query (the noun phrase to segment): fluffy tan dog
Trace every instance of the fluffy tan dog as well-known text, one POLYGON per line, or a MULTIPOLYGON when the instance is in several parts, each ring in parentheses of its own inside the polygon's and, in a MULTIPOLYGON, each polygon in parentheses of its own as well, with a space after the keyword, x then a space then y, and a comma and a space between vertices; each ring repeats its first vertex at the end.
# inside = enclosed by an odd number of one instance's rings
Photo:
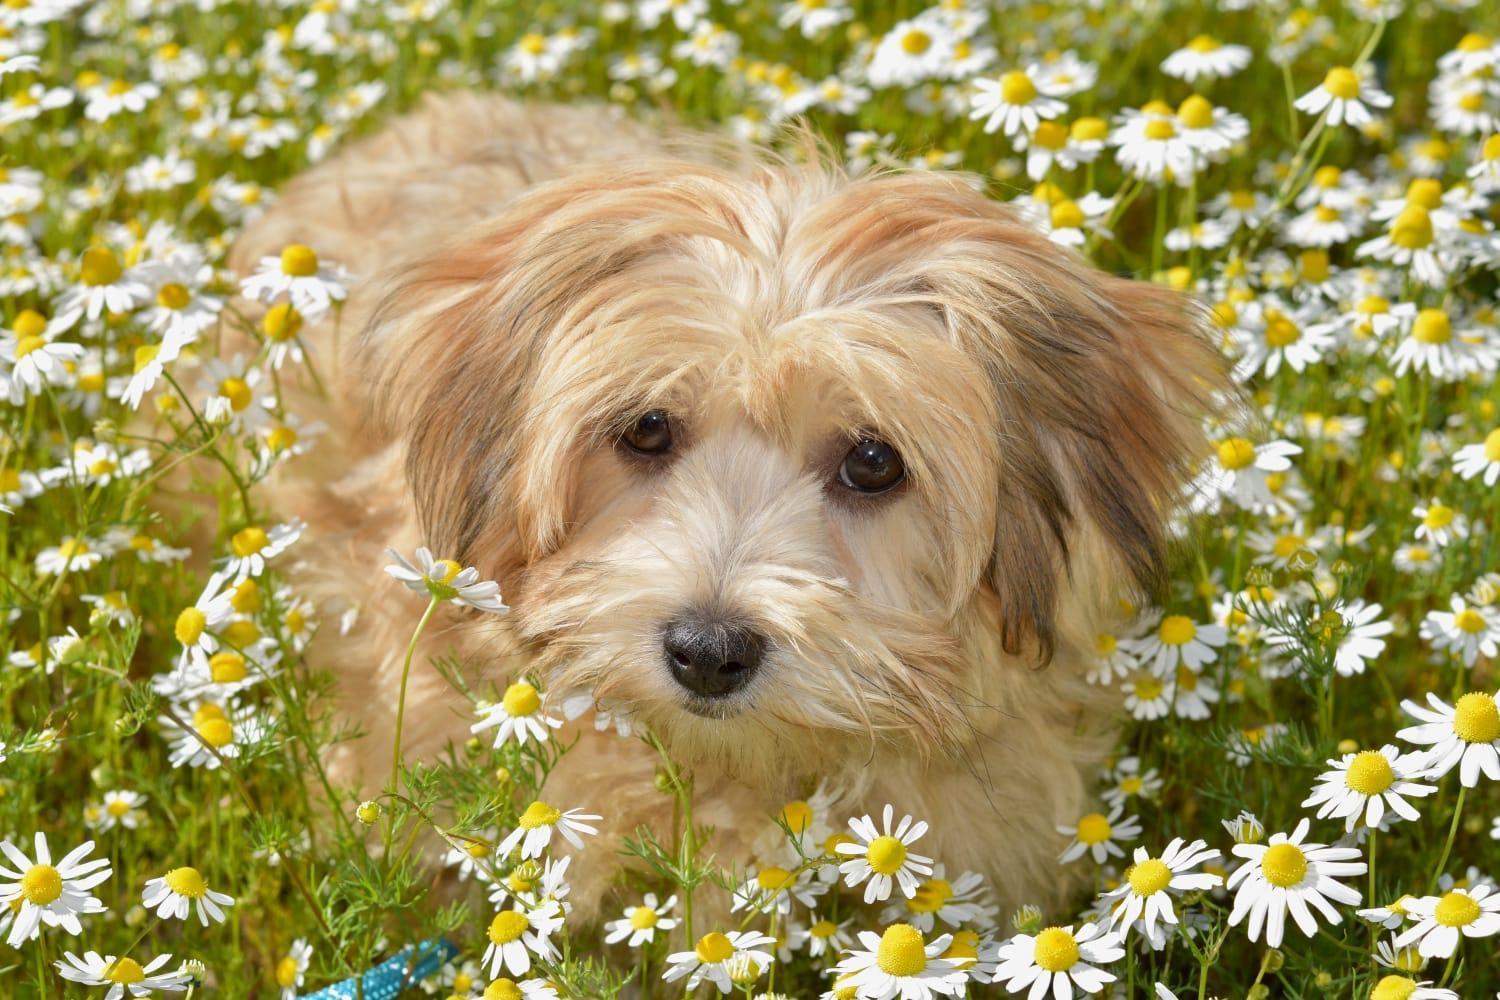
MULTIPOLYGON (((362 613, 353 636, 324 635, 311 656, 339 674, 345 709, 369 734, 341 751, 344 772, 375 787, 384 777, 402 655, 420 604, 381 572, 386 546, 431 548, 501 582, 511 613, 497 618, 451 609, 427 635, 417 662, 455 648, 484 688, 527 674, 554 692, 582 691, 650 726, 696 774, 701 820, 714 826, 720 857, 744 861, 766 818, 820 782, 838 798, 834 821, 891 803, 932 823, 921 852, 990 875, 1002 905, 1055 903, 1068 886, 1054 863, 1063 839, 1053 829, 1086 811, 1092 770, 1110 745, 1115 696, 1082 680, 1096 632, 1125 595, 1154 589, 1164 577, 1164 523, 1202 443, 1200 425, 1221 376, 1187 302, 1160 287, 1110 277, 1040 236, 958 176, 915 172, 851 178, 819 158, 792 164, 663 136, 600 109, 536 106, 466 95, 437 99, 295 181, 237 248, 239 266, 301 242, 359 274, 339 328, 313 333, 319 366, 336 374, 332 401, 297 401, 330 423, 329 439, 278 489, 277 506, 310 522, 301 583, 326 604, 354 602, 362 613)), ((573 890, 583 915, 596 912, 620 838, 641 823, 670 828, 671 801, 653 788, 650 750, 584 723, 581 742, 550 778, 546 799, 607 817, 573 890)), ((471 707, 428 669, 414 671, 404 746, 416 758, 466 738, 471 707)))

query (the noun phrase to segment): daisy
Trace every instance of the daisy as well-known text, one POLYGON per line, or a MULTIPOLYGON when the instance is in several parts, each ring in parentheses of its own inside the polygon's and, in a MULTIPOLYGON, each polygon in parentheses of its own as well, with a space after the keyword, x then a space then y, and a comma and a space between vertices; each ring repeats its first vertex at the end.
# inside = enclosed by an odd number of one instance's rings
POLYGON ((344 300, 347 294, 344 283, 348 278, 341 268, 321 262, 313 249, 300 243, 286 246, 279 256, 269 256, 261 258, 255 272, 240 283, 240 291, 246 298, 272 303, 284 295, 308 321, 316 321, 336 303, 344 300))
POLYGON ((137 829, 144 820, 143 808, 147 800, 147 796, 138 792, 127 790, 111 790, 104 793, 100 810, 99 829, 104 832, 119 826, 128 829, 137 829))
POLYGON ((1403 895, 1391 903, 1383 906, 1361 909, 1356 911, 1360 918, 1383 929, 1394 930, 1405 924, 1409 916, 1407 906, 1414 897, 1407 895, 1403 895))
POLYGON ((1170 925, 1179 922, 1172 904, 1172 894, 1212 889, 1224 881, 1219 875, 1193 872, 1193 868, 1220 857, 1220 851, 1210 848, 1200 839, 1187 844, 1180 838, 1174 838, 1157 858, 1153 858, 1145 847, 1135 848, 1133 862, 1126 870, 1119 886, 1104 895, 1110 904, 1108 929, 1112 931, 1119 927, 1122 941, 1139 920, 1144 922, 1144 931, 1154 949, 1162 946, 1170 925))
POLYGON ((1339 760, 1328 760, 1330 769, 1320 775, 1310 796, 1302 803, 1303 807, 1319 806, 1317 818, 1343 818, 1350 833, 1362 822, 1366 827, 1379 828, 1387 810, 1408 821, 1418 820, 1420 813, 1404 798, 1408 796, 1423 797, 1436 791, 1436 787, 1413 781, 1424 773, 1419 754, 1402 756, 1394 745, 1385 745, 1381 749, 1347 753, 1339 760))
POLYGON ((574 848, 582 850, 584 844, 580 834, 596 835, 598 830, 586 822, 601 820, 602 816, 583 813, 577 808, 563 812, 539 800, 532 802, 519 817, 517 828, 497 845, 499 856, 506 857, 520 844, 522 860, 539 857, 549 844, 554 830, 558 831, 574 848))
POLYGON ((276 982, 281 991, 279 1000, 295 1000, 300 988, 304 984, 305 975, 310 963, 312 947, 305 939, 299 938, 294 940, 288 951, 277 963, 274 974, 276 982))
POLYGON ((919 17, 897 23, 883 36, 875 48, 865 76, 872 87, 908 87, 946 75, 958 40, 950 28, 935 17, 919 17))
POLYGON ((508 686, 499 703, 482 702, 477 706, 481 721, 470 725, 470 731, 476 733, 495 727, 494 749, 498 749, 511 739, 522 746, 530 739, 541 743, 547 740, 550 729, 560 728, 564 721, 542 713, 542 700, 537 688, 524 679, 508 686))
POLYGON ((529 979, 518 982, 505 978, 498 978, 489 983, 481 996, 481 1000, 559 1000, 557 990, 545 980, 540 978, 529 979))
POLYGON ((1216 447, 1213 462, 1202 471, 1190 489, 1190 502, 1195 510, 1204 511, 1221 498, 1227 498, 1238 507, 1255 512, 1274 507, 1275 498, 1267 484, 1268 476, 1288 471, 1292 466, 1291 457, 1302 452, 1301 447, 1286 440, 1271 441, 1258 445, 1243 437, 1230 437, 1219 442, 1216 447))
POLYGON ((1040 81, 1037 67, 1030 66, 1023 70, 1013 70, 1005 73, 995 80, 981 77, 973 81, 974 93, 971 99, 970 120, 984 120, 983 130, 987 133, 1001 132, 1011 138, 1022 132, 1029 135, 1036 131, 1041 121, 1056 118, 1066 110, 1066 103, 1052 95, 1056 93, 1040 81))
POLYGON ((1437 649, 1447 650, 1460 657, 1466 666, 1473 666, 1481 655, 1492 658, 1500 654, 1500 608, 1468 604, 1459 594, 1450 597, 1450 611, 1429 611, 1420 627, 1420 635, 1437 649))
POLYGON ((953 928, 975 923, 987 924, 993 921, 997 910, 985 901, 987 890, 984 877, 976 872, 966 872, 950 881, 942 864, 937 864, 931 877, 920 883, 915 894, 907 899, 891 902, 881 917, 887 923, 907 922, 924 933, 931 933, 939 920, 953 928))
POLYGON ((1493 695, 1483 692, 1471 692, 1460 697, 1452 707, 1429 691, 1427 709, 1408 699, 1402 702, 1402 709, 1420 723, 1400 730, 1396 736, 1408 742, 1429 747, 1426 760, 1429 778, 1440 778, 1459 765, 1461 785, 1471 788, 1477 786, 1481 773, 1493 780, 1500 781, 1500 715, 1493 695))
POLYGON ((68 381, 69 366, 76 365, 84 356, 84 348, 78 344, 51 340, 59 324, 49 324, 36 313, 28 311, 17 318, 10 336, 0 337, 0 398, 8 398, 13 405, 22 405, 29 395, 39 395, 49 386, 62 385, 68 381))
POLYGON ((1155 631, 1136 642, 1136 651, 1142 662, 1162 677, 1171 677, 1179 666, 1186 666, 1196 671, 1217 659, 1219 651, 1229 639, 1226 629, 1220 625, 1195 623, 1189 616, 1174 614, 1161 617, 1155 631))
POLYGON ((1243 382, 1260 372, 1269 377, 1275 375, 1283 365, 1295 372, 1304 372, 1309 366, 1321 363, 1337 343, 1333 332, 1325 327, 1303 323, 1298 313, 1289 313, 1272 305, 1257 311, 1254 318, 1240 326, 1240 344, 1243 354, 1234 371, 1235 378, 1243 382))
POLYGON ((160 919, 186 919, 195 900, 200 923, 205 927, 212 922, 222 923, 225 918, 224 908, 234 905, 234 898, 210 889, 199 871, 191 867, 181 867, 170 870, 163 876, 146 881, 141 903, 149 910, 154 909, 160 919))
POLYGON ((238 580, 250 577, 258 577, 265 572, 267 561, 282 553, 299 539, 306 525, 302 520, 295 519, 276 525, 267 530, 255 525, 246 526, 231 537, 231 555, 227 557, 221 572, 238 580))
POLYGON ((1092 684, 1108 684, 1115 680, 1126 676, 1139 665, 1134 653, 1134 644, 1113 632, 1100 632, 1095 635, 1093 655, 1089 661, 1086 679, 1092 684))
POLYGON ((627 947, 635 948, 653 942, 658 931, 666 932, 676 927, 680 921, 670 915, 678 899, 674 894, 661 904, 654 893, 647 893, 641 905, 628 908, 620 919, 607 922, 603 925, 606 932, 605 943, 612 944, 628 939, 627 947))
POLYGON ((1171 712, 1175 696, 1174 685, 1175 675, 1165 678, 1152 669, 1143 667, 1131 672, 1120 686, 1125 695, 1124 706, 1133 719, 1152 720, 1164 718, 1171 712))
POLYGON ((859 932, 858 938, 864 949, 852 949, 840 960, 835 969, 842 987, 853 990, 853 996, 862 1000, 908 1000, 927 1000, 934 995, 961 997, 966 992, 968 974, 941 956, 951 942, 951 935, 944 934, 927 944, 921 931, 912 925, 899 923, 888 926, 880 936, 870 931, 859 932))
POLYGON ((491 977, 499 976, 502 971, 508 971, 515 975, 524 975, 531 967, 533 954, 542 960, 551 961, 557 957, 557 952, 550 939, 552 934, 564 924, 559 905, 554 901, 548 901, 540 906, 528 909, 519 908, 498 912, 487 929, 488 945, 481 959, 491 977))
POLYGON ((1434 573, 1440 568, 1442 560, 1442 552, 1425 545, 1408 544, 1397 547, 1392 556, 1392 565, 1401 572, 1410 574, 1421 573, 1434 573))
POLYGON ((891 826, 894 810, 888 803, 883 810, 881 827, 877 828, 870 815, 849 820, 849 828, 854 837, 854 841, 839 843, 836 847, 837 854, 846 858, 839 866, 848 887, 854 887, 868 880, 864 895, 866 904, 890 898, 893 878, 904 896, 910 898, 916 893, 918 877, 932 874, 932 859, 909 852, 909 846, 922 837, 929 827, 925 821, 913 822, 911 815, 905 815, 893 831, 891 826))
POLYGON ((1482 442, 1463 446, 1453 456, 1453 470, 1461 479, 1468 480, 1481 477, 1485 487, 1494 487, 1500 480, 1500 426, 1489 432, 1482 442))
POLYGON ((1114 807, 1109 814, 1091 813, 1081 817, 1076 826, 1056 826, 1057 833, 1068 835, 1073 839, 1059 856, 1059 863, 1069 863, 1089 852, 1096 863, 1103 864, 1111 856, 1124 858, 1124 852, 1116 841, 1127 842, 1139 836, 1143 829, 1134 815, 1122 820, 1123 807, 1114 807))
POLYGON ((1198 35, 1191 40, 1188 45, 1171 53, 1161 64, 1162 71, 1172 77, 1192 83, 1200 77, 1211 79, 1232 77, 1249 65, 1252 50, 1242 45, 1225 44, 1208 35, 1198 35))
POLYGON ((125 270, 116 254, 109 247, 95 246, 85 251, 80 258, 78 284, 65 291, 56 301, 57 324, 64 329, 72 326, 81 318, 95 320, 105 313, 127 314, 151 300, 151 290, 133 272, 125 270))
POLYGON ((991 982, 1004 985, 1011 994, 1027 991, 1030 1000, 1039 1000, 1050 992, 1055 997, 1065 1000, 1073 995, 1074 988, 1085 994, 1096 994, 1117 977, 1096 967, 1114 962, 1124 957, 1125 951, 1120 937, 1096 923, 1084 923, 1075 934, 1072 925, 1047 927, 1035 935, 1018 934, 1000 946, 998 956, 1000 963, 992 975, 991 982))
POLYGON ((227 709, 211 702, 203 702, 194 709, 186 726, 179 725, 173 716, 163 715, 158 720, 165 730, 170 746, 169 761, 173 767, 202 767, 210 771, 220 767, 221 759, 235 759, 246 746, 259 742, 265 734, 265 728, 251 709, 231 706, 227 709))
POLYGON ((0 883, 0 908, 20 902, 6 942, 15 949, 35 935, 40 926, 59 927, 76 937, 82 930, 78 915, 103 912, 106 906, 89 891, 112 875, 109 858, 84 859, 95 849, 92 839, 70 852, 54 865, 45 835, 39 831, 34 835, 35 861, 29 858, 7 839, 0 842, 0 851, 15 869, 0 865, 0 876, 9 881, 0 883))
POLYGON ((417 593, 426 593, 439 600, 450 600, 457 604, 485 611, 504 612, 509 608, 501 602, 499 585, 492 581, 479 581, 479 571, 473 567, 463 568, 455 561, 448 559, 433 560, 431 550, 420 546, 415 552, 419 565, 414 565, 394 549, 387 549, 387 554, 396 563, 385 567, 386 573, 417 593))
POLYGON ((1326 112, 1328 124, 1336 127, 1345 123, 1356 128, 1366 125, 1374 119, 1368 107, 1382 109, 1390 107, 1393 102, 1391 97, 1382 91, 1360 70, 1348 67, 1336 67, 1329 70, 1320 85, 1297 99, 1294 106, 1305 113, 1316 115, 1326 112))
POLYGON ((783 28, 798 27, 805 38, 812 39, 852 17, 852 9, 842 0, 790 0, 781 7, 777 25, 783 28))
POLYGON ((1433 987, 1430 980, 1418 981, 1407 977, 1392 974, 1382 977, 1371 990, 1368 1000, 1459 1000, 1459 995, 1453 991, 1448 989, 1433 987))
POLYGON ((852 941, 848 928, 854 918, 849 918, 838 924, 825 917, 820 917, 817 912, 810 912, 806 925, 799 925, 789 934, 789 945, 798 951, 805 949, 810 957, 817 958, 824 956, 837 957, 848 950, 852 941))
POLYGON ((1171 686, 1173 713, 1182 718, 1196 720, 1208 719, 1212 713, 1211 706, 1220 700, 1220 692, 1213 682, 1192 668, 1182 665, 1177 668, 1175 678, 1171 686))
POLYGON ((685 991, 690 994, 706 979, 723 994, 731 993, 736 978, 758 978, 760 971, 772 965, 772 956, 763 947, 775 944, 775 939, 757 931, 733 931, 726 933, 714 931, 701 936, 693 950, 669 954, 667 958, 668 967, 662 979, 670 983, 686 976, 685 991), (752 972, 755 976, 733 977, 730 970, 752 972))
POLYGON ((1417 944, 1419 955, 1430 958, 1446 958, 1453 955, 1462 938, 1488 937, 1500 932, 1500 895, 1491 886, 1480 884, 1467 889, 1455 888, 1439 896, 1427 896, 1408 900, 1406 907, 1416 924, 1395 937, 1396 946, 1417 944))
POLYGON ((40 576, 58 575, 67 572, 84 572, 99 564, 106 553, 92 546, 87 538, 66 537, 56 546, 43 548, 38 554, 34 563, 35 572, 40 576))
POLYGON ((171 954, 160 955, 144 966, 129 957, 103 956, 90 950, 81 958, 67 951, 64 958, 54 963, 60 975, 67 980, 89 986, 110 986, 103 1000, 119 1000, 124 997, 145 997, 153 991, 178 992, 187 988, 190 977, 180 969, 169 973, 157 972, 172 958, 171 954))
POLYGON ((1124 757, 1108 774, 1113 786, 1104 791, 1100 797, 1111 807, 1121 806, 1131 798, 1140 797, 1154 800, 1164 785, 1156 767, 1141 771, 1141 763, 1138 757, 1124 757))
POLYGON ((212 574, 192 606, 180 611, 174 623, 174 636, 183 648, 178 663, 179 671, 186 670, 190 663, 201 668, 206 666, 209 656, 217 651, 219 644, 215 634, 227 623, 235 612, 233 588, 226 590, 227 576, 223 571, 212 574))
POLYGON ((818 897, 827 891, 827 885, 815 879, 813 871, 805 870, 795 874, 784 868, 769 865, 762 867, 735 890, 732 897, 731 912, 747 909, 768 913, 774 911, 783 915, 791 914, 794 900, 811 909, 816 905, 818 897))
POLYGON ((1231 873, 1226 886, 1236 894, 1228 925, 1236 926, 1249 917, 1248 935, 1251 942, 1256 942, 1264 925, 1266 947, 1281 947, 1287 911, 1306 936, 1312 937, 1318 928, 1312 909, 1318 910, 1331 924, 1341 923, 1341 917, 1328 900, 1345 905, 1358 905, 1361 894, 1336 880, 1365 873, 1366 864, 1357 860, 1359 849, 1304 843, 1310 824, 1304 817, 1290 835, 1274 833, 1267 845, 1238 843, 1231 851, 1248 862, 1231 873))

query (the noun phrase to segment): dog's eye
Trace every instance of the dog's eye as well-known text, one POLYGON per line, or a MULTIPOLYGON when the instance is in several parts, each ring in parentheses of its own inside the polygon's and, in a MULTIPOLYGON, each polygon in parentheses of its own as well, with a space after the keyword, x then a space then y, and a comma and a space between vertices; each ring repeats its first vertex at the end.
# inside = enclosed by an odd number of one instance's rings
POLYGON ((621 439, 627 446, 636 452, 645 455, 659 455, 668 451, 672 444, 672 433, 668 415, 665 410, 655 409, 642 414, 622 435, 621 439))
POLYGON ((860 441, 847 453, 839 470, 839 480, 841 484, 860 493, 875 494, 884 492, 898 485, 905 478, 905 468, 900 457, 892 447, 884 442, 872 439, 865 439, 860 441))

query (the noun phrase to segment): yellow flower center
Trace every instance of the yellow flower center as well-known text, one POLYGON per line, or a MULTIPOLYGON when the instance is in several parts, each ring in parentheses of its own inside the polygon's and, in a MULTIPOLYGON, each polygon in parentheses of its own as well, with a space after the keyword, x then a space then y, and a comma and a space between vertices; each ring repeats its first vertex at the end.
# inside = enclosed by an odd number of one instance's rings
POLYGON ((719 932, 710 932, 699 939, 695 948, 695 953, 700 961, 705 964, 715 964, 724 962, 734 954, 734 946, 727 936, 719 932))
POLYGON ((1484 103, 1484 95, 1482 91, 1474 90, 1460 96, 1457 102, 1458 106, 1463 110, 1471 112, 1476 112, 1482 110, 1484 103))
POLYGON ((235 586, 231 598, 231 604, 235 610, 244 613, 252 613, 258 611, 261 606, 259 588, 253 578, 247 578, 235 586))
POLYGON ((1292 345, 1301 339, 1301 332, 1297 324, 1284 314, 1276 310, 1267 310, 1266 321, 1265 338, 1270 347, 1282 348, 1292 345))
POLYGON ((1417 988, 1415 981, 1405 977, 1396 975, 1387 975, 1380 980, 1371 991, 1369 1000, 1408 1000, 1417 988))
POLYGON ((303 316, 289 303, 279 303, 268 310, 262 320, 262 331, 271 341, 287 341, 297 336, 303 324, 303 316))
POLYGON ((292 244, 283 250, 280 257, 281 269, 284 274, 294 277, 308 277, 317 274, 319 261, 316 254, 310 247, 300 244, 292 244))
POLYGON ((106 803, 105 810, 110 816, 116 819, 120 819, 129 813, 131 809, 130 803, 122 799, 116 798, 106 803))
POLYGON ((237 557, 247 557, 259 552, 267 546, 269 541, 267 533, 259 527, 252 526, 243 529, 235 534, 231 540, 231 549, 237 557))
POLYGON ((286 988, 295 987, 299 969, 297 960, 291 956, 285 956, 276 964, 275 977, 278 985, 286 988))
POLYGON ((81 261, 80 272, 82 283, 93 287, 110 285, 119 280, 122 274, 121 264, 112 251, 103 247, 94 247, 84 252, 81 261))
POLYGON ((1002 100, 1006 103, 1012 105, 1027 105, 1038 95, 1035 86, 1028 75, 1022 71, 1011 71, 1002 75, 1000 82, 1000 91, 1002 100))
POLYGON ((1445 310, 1434 308, 1420 310, 1413 323, 1412 334, 1413 339, 1421 343, 1434 345, 1448 343, 1452 337, 1451 321, 1445 310))
POLYGON ((472 858, 481 859, 489 856, 491 852, 491 848, 486 842, 478 840, 466 842, 465 852, 472 858))
POLYGON ((1200 34, 1192 39, 1186 47, 1198 53, 1206 53, 1215 51, 1221 48, 1221 43, 1214 38, 1208 35, 1200 34))
POLYGON ((1341 100, 1353 100, 1359 96, 1360 80, 1357 74, 1351 69, 1347 67, 1336 67, 1329 70, 1324 79, 1323 84, 1324 89, 1335 98, 1341 100))
POLYGON ((483 994, 483 1000, 523 1000, 523 994, 518 986, 514 981, 507 979, 499 979, 490 983, 486 988, 483 994))
POLYGON ((133 373, 138 373, 142 371, 155 361, 160 351, 160 345, 144 345, 137 348, 134 353, 133 373))
POLYGON ((1481 909, 1478 903, 1465 892, 1451 891, 1441 897, 1434 911, 1434 918, 1438 924, 1448 927, 1463 927, 1475 921, 1480 915, 1481 909))
POLYGON ((1443 189, 1440 181, 1432 178, 1415 178, 1409 184, 1405 195, 1407 204, 1419 206, 1430 212, 1441 205, 1443 189))
POLYGON ((652 908, 645 906, 640 906, 632 909, 629 915, 629 922, 631 927, 636 930, 652 928, 658 923, 658 915, 652 908))
POLYGON ((1161 695, 1164 689, 1164 683, 1152 674, 1138 674, 1132 683, 1133 692, 1139 701, 1152 701, 1161 695))
POLYGON ((1101 141, 1107 136, 1107 124, 1104 119, 1092 116, 1087 116, 1075 120, 1070 127, 1070 135, 1075 139, 1081 141, 1101 141))
POLYGON ((221 748, 233 742, 233 726, 224 718, 209 718, 199 723, 194 727, 197 734, 209 745, 216 748, 221 748))
POLYGON ((1356 755, 1346 772, 1345 784, 1351 790, 1366 796, 1379 794, 1390 788, 1395 781, 1395 774, 1388 759, 1380 751, 1367 750, 1356 755))
POLYGON ((897 977, 913 976, 923 971, 927 965, 924 940, 920 930, 908 924, 893 924, 883 932, 876 954, 876 965, 886 974, 897 977))
POLYGON ((1459 51, 1470 52, 1480 52, 1490 47, 1494 43, 1490 37, 1479 33, 1467 33, 1459 42, 1456 47, 1459 51))
POLYGON ((34 337, 39 337, 45 332, 47 325, 47 319, 41 314, 33 310, 27 309, 21 311, 17 316, 13 325, 13 330, 17 337, 23 340, 34 337))
POLYGON ((247 383, 242 379, 231 377, 223 380, 218 387, 218 393, 228 399, 233 411, 242 412, 249 406, 252 400, 252 393, 247 383))
POLYGON ((1300 848, 1290 843, 1281 843, 1272 846, 1265 852, 1261 864, 1264 876, 1272 885, 1285 888, 1299 884, 1307 873, 1307 858, 1300 848))
POLYGON ((206 627, 207 621, 206 615, 196 607, 190 607, 183 610, 176 619, 174 630, 175 636, 179 642, 186 646, 191 646, 198 641, 206 627))
POLYGON ((1035 939, 1034 950, 1034 961, 1040 967, 1050 973, 1064 972, 1071 968, 1078 962, 1080 955, 1077 941, 1069 931, 1060 927, 1049 927, 1040 932, 1035 939))
POLYGON ((1254 444, 1246 438, 1240 437, 1233 437, 1220 442, 1217 447, 1217 455, 1219 462, 1224 469, 1233 471, 1249 467, 1256 459, 1256 450, 1254 444))
POLYGON ((1182 645, 1192 640, 1196 634, 1196 627, 1193 621, 1185 615, 1169 615, 1162 620, 1159 630, 1159 637, 1161 642, 1168 645, 1182 645))
POLYGON ((1391 223, 1390 237, 1392 244, 1405 249, 1420 249, 1430 245, 1434 238, 1434 231, 1428 211, 1419 204, 1408 204, 1391 223))
POLYGON ((1214 121, 1214 112, 1212 104, 1204 97, 1195 94, 1184 100, 1177 111, 1178 117, 1189 129, 1201 129, 1209 127, 1214 121))
POLYGON ((561 811, 542 801, 538 800, 531 803, 519 818, 519 827, 530 830, 552 825, 556 823, 561 817, 561 811))
POLYGON ((508 685, 502 700, 503 708, 510 717, 520 717, 534 715, 541 707, 541 699, 535 687, 523 681, 508 685))
POLYGON ((1496 428, 1488 433, 1485 439, 1483 452, 1487 461, 1491 463, 1500 462, 1500 428, 1496 428))
POLYGON ((261 636, 261 631, 254 621, 248 620, 242 620, 230 623, 223 631, 222 635, 227 644, 239 649, 245 649, 254 644, 261 636))
POLYGON ((1090 813, 1080 819, 1077 829, 1077 837, 1080 842, 1091 845, 1107 841, 1111 835, 1112 829, 1106 816, 1099 813, 1090 813))
POLYGON ((866 859, 872 869, 879 874, 892 875, 901 869, 905 862, 907 855, 906 846, 894 836, 884 835, 875 838, 869 843, 866 853, 866 859))
POLYGON ((1044 121, 1039 123, 1032 139, 1033 143, 1040 148, 1054 150, 1059 150, 1065 147, 1068 137, 1068 130, 1063 126, 1055 122, 1044 121))
POLYGON ((756 884, 763 892, 777 892, 787 887, 792 881, 791 873, 787 869, 771 866, 761 870, 756 877, 756 884))
POLYGON ((1081 228, 1085 221, 1085 215, 1079 206, 1072 200, 1065 199, 1054 204, 1050 211, 1050 222, 1053 229, 1074 229, 1081 228))
POLYGON ((1150 140, 1161 141, 1172 139, 1176 134, 1176 130, 1171 121, 1164 119, 1153 119, 1146 124, 1143 131, 1146 138, 1150 140))
POLYGON ((528 33, 520 39, 519 44, 522 50, 531 55, 535 56, 543 54, 546 50, 546 40, 543 35, 536 33, 528 33))
POLYGON ((21 897, 35 906, 46 906, 60 897, 63 885, 61 875, 54 866, 43 864, 39 864, 30 868, 23 874, 20 884, 21 897))
POLYGON ((813 810, 808 803, 802 800, 794 800, 785 804, 780 813, 780 820, 793 834, 802 834, 807 830, 813 820, 813 810))
POLYGON ((26 356, 40 349, 46 345, 46 340, 41 336, 26 336, 18 340, 15 350, 17 360, 26 356))
POLYGON ((178 895, 190 898, 198 898, 204 895, 207 890, 207 885, 200 872, 191 867, 181 867, 169 871, 164 877, 164 881, 169 889, 178 895))
POLYGON ((1130 866, 1125 873, 1126 880, 1135 894, 1139 896, 1150 896, 1167 888, 1172 877, 1171 869, 1160 859, 1149 859, 1130 866))
POLYGON ((1494 697, 1484 692, 1471 692, 1461 697, 1456 704, 1453 725, 1454 732, 1461 739, 1470 743, 1490 743, 1500 737, 1500 715, 1494 697))
POLYGON ((940 957, 951 961, 957 968, 966 969, 973 965, 977 959, 979 942, 977 933, 969 930, 961 930, 954 933, 953 939, 948 948, 940 957))
POLYGON ((831 938, 837 931, 837 925, 828 919, 823 919, 818 921, 809 928, 809 934, 813 937, 824 940, 831 938))
POLYGON ((932 43, 932 37, 927 33, 918 29, 908 30, 901 40, 901 47, 904 52, 914 56, 923 54, 929 49, 932 43))
POLYGON ((491 942, 498 945, 506 944, 519 939, 529 926, 527 918, 523 913, 511 910, 498 913, 493 919, 488 929, 488 937, 491 942))
POLYGON ((917 913, 934 913, 941 909, 954 894, 951 884, 946 879, 932 878, 919 884, 912 898, 907 901, 907 909, 917 913))
POLYGON ((213 682, 219 684, 236 683, 245 679, 247 675, 246 662, 245 658, 238 653, 226 650, 215 654, 209 660, 210 672, 213 682))
POLYGON ((1461 631, 1472 634, 1477 634, 1486 630, 1487 623, 1483 616, 1472 608, 1466 608, 1455 615, 1455 624, 1461 631))
POLYGON ((116 960, 104 977, 111 983, 120 984, 130 984, 142 982, 145 978, 144 970, 139 963, 129 957, 123 957, 116 960))
POLYGON ((434 562, 431 576, 436 582, 446 584, 455 578, 461 570, 460 564, 450 559, 439 559, 434 562))
POLYGON ((162 285, 157 294, 157 302, 159 306, 173 310, 181 310, 189 304, 190 294, 187 288, 179 283, 172 282, 162 285))
POLYGON ((299 435, 295 429, 286 425, 277 425, 267 434, 267 444, 273 452, 282 452, 296 445, 299 439, 299 435))

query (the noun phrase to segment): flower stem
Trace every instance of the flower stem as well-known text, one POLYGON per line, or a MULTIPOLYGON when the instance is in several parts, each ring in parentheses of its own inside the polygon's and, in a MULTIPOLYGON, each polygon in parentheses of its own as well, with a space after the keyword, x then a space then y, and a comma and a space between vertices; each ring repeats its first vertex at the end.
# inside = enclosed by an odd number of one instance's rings
POLYGON ((1452 819, 1444 848, 1430 879, 1430 886, 1434 888, 1445 868, 1453 846, 1461 816, 1467 790, 1466 786, 1460 785, 1458 796, 1455 802, 1452 819))

